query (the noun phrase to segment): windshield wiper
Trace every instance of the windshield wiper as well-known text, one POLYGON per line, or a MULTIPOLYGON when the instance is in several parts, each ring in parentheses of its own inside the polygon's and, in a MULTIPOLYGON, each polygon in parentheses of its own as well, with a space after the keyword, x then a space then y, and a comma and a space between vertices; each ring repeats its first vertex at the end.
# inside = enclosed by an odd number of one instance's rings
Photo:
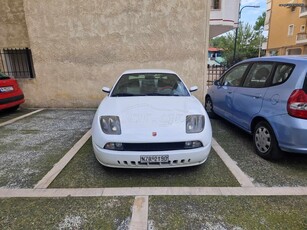
POLYGON ((124 93, 118 93, 116 94, 112 94, 111 97, 123 97, 138 96, 146 96, 143 94, 138 94, 124 93))
POLYGON ((169 94, 156 93, 149 93, 144 96, 173 96, 169 94))
POLYGON ((133 96, 137 96, 135 94, 127 93, 119 93, 115 94, 112 94, 112 97, 120 97, 133 96))

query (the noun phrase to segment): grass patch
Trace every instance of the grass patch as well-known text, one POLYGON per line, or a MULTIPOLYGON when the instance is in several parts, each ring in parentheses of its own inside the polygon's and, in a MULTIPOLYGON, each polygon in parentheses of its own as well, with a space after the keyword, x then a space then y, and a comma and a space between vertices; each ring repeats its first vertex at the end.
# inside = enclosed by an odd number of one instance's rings
POLYGON ((131 208, 134 201, 134 197, 119 197, 79 198, 66 197, 68 198, 22 198, 0 199, 0 228, 3 229, 102 229, 128 229, 128 225, 131 217, 131 208))
POLYGON ((143 169, 115 169, 102 166, 96 159, 92 148, 91 139, 89 139, 86 143, 64 169, 50 186, 52 188, 76 188, 119 187, 148 187, 155 186, 159 187, 182 186, 207 186, 211 187, 236 186, 240 186, 237 181, 214 151, 212 150, 207 161, 202 165, 194 167, 167 169, 151 169, 147 170, 143 169))
POLYGON ((307 155, 287 153, 285 158, 276 162, 265 160, 257 155, 254 150, 252 136, 226 121, 220 118, 211 120, 211 122, 213 129, 213 136, 217 141, 225 150, 229 154, 231 158, 237 162, 239 167, 247 174, 254 179, 254 183, 264 186, 307 186, 307 155))
POLYGON ((185 196, 165 197, 156 196, 149 199, 149 219, 153 229, 279 229, 307 229, 307 197, 237 197, 233 196, 227 197, 208 196, 204 197, 189 197, 185 196))

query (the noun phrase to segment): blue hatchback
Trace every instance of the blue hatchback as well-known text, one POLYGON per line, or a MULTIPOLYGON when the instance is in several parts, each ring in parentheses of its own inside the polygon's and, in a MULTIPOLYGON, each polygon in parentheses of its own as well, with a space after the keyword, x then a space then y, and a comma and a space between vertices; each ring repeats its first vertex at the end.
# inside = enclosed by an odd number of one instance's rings
POLYGON ((283 151, 307 154, 307 56, 278 56, 274 57, 265 57, 246 60, 237 64, 230 69, 218 80, 214 82, 213 86, 209 87, 205 100, 205 108, 210 117, 217 115, 226 119, 232 123, 253 135, 253 141, 257 154, 266 159, 277 159, 281 157, 283 151))

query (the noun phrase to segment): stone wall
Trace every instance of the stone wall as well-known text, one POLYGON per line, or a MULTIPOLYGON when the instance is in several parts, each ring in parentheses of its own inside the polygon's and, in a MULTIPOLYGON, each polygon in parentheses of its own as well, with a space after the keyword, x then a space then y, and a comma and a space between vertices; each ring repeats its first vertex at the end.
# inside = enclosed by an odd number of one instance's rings
POLYGON ((30 42, 36 75, 36 79, 23 79, 19 81, 25 93, 27 101, 26 105, 38 107, 96 107, 105 95, 101 91, 102 86, 112 86, 119 75, 127 69, 144 68, 164 68, 173 70, 181 76, 189 87, 195 85, 199 86, 199 91, 195 95, 202 100, 206 83, 206 60, 208 39, 209 17, 210 12, 208 2, 201 0, 119 0, 115 1, 103 0, 76 0, 72 1, 54 0, 24 0, 24 6, 30 42))
POLYGON ((29 41, 27 28, 25 18, 24 8, 23 4, 23 0, 1 0, 0 7, 0 49, 7 48, 20 48, 29 47, 29 41))

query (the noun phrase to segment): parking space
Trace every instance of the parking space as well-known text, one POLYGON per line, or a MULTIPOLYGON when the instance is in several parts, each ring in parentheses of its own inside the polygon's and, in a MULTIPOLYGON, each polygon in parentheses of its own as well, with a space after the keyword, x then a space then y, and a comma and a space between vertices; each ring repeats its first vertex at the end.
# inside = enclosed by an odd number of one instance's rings
MULTIPOLYGON (((90 128, 95 110, 44 110, 7 125, 0 127, 0 207, 0 228, 18 229, 31 226, 60 229, 66 228, 71 229, 98 228, 105 225, 107 229, 127 229, 133 225, 142 229, 250 229, 254 228, 261 229, 305 229, 307 225, 307 156, 288 154, 285 159, 279 162, 270 162, 259 157, 254 153, 251 136, 221 119, 211 120, 214 138, 217 142, 212 149, 208 160, 202 165, 195 167, 155 170, 121 169, 106 168, 99 164, 94 155, 91 144, 91 138, 86 137, 80 149, 76 149, 76 153, 66 166, 46 189, 33 187, 69 152, 76 147, 73 147, 90 128), (148 203, 142 204, 137 202, 137 196, 144 196, 148 203), (239 177, 245 177, 253 183, 242 184, 239 177), (139 224, 140 217, 138 211, 144 220, 139 224)), ((6 120, 18 117, 16 113, 6 120)))
POLYGON ((155 196, 150 198, 149 203, 149 212, 148 221, 152 229, 242 229, 306 229, 307 223, 307 214, 306 207, 301 204, 307 204, 307 197, 283 197, 283 198, 271 196, 271 197, 241 197, 232 196, 228 197, 206 196, 193 196, 159 197, 155 196))
POLYGON ((11 124, 0 127, 0 187, 5 188, 32 188, 61 158, 82 136, 86 132, 91 128, 91 121, 94 115, 94 111, 51 110, 45 110, 11 124))
POLYGON ((91 139, 85 144, 71 161, 49 187, 50 188, 90 188, 113 187, 196 187, 233 187, 240 186, 238 182, 215 152, 216 151, 212 150, 209 158, 205 164, 195 167, 168 169, 158 169, 154 170, 138 169, 115 169, 103 167, 96 159, 92 150, 91 139))
POLYGON ((293 154, 288 153, 282 160, 274 162, 265 160, 255 154, 252 141, 252 136, 239 129, 221 118, 216 119, 212 119, 211 122, 213 129, 213 136, 224 149, 231 158, 236 162, 243 172, 249 176, 255 186, 277 187, 286 186, 294 187, 299 186, 307 187, 307 155, 293 154))
POLYGON ((103 225, 103 229, 128 229, 128 225, 131 217, 131 206, 133 205, 134 197, 112 197, 74 198, 68 197, 66 198, 42 198, 38 199, 32 198, 28 198, 0 199, 0 228, 3 229, 100 229, 103 225))
POLYGON ((8 121, 19 117, 30 113, 36 110, 32 109, 21 108, 19 109, 18 110, 13 112, 9 111, 0 111, 0 125, 3 124, 3 123, 8 121))

